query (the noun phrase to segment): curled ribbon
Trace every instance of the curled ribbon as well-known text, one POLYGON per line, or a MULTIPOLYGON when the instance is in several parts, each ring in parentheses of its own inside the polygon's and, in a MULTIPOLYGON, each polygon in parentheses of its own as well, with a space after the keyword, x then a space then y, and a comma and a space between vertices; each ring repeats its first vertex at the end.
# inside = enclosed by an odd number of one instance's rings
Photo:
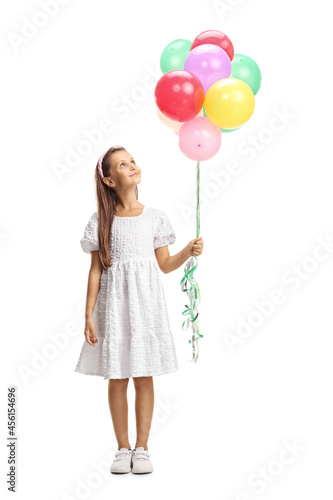
MULTIPOLYGON (((198 265, 197 260, 197 256, 193 255, 186 263, 184 270, 184 275, 180 283, 181 290, 187 294, 189 299, 190 305, 185 304, 186 309, 182 313, 183 316, 190 316, 183 322, 182 327, 183 330, 187 330, 191 322, 192 324, 192 340, 189 340, 189 343, 192 343, 192 361, 196 362, 199 355, 199 346, 198 341, 203 335, 199 333, 198 317, 199 315, 198 308, 201 298, 199 285, 195 279, 193 274, 198 265), (184 324, 186 325, 184 329, 184 324)), ((200 162, 197 162, 197 196, 196 219, 196 237, 199 238, 200 226, 200 205, 199 196, 200 174, 200 162)))
POLYGON ((180 283, 182 291, 187 293, 189 299, 190 305, 185 304, 186 309, 182 313, 183 316, 190 316, 182 324, 182 329, 187 330, 191 322, 192 324, 192 340, 189 340, 189 343, 192 343, 192 361, 196 362, 199 355, 199 346, 198 341, 203 335, 199 333, 198 317, 199 315, 198 308, 201 298, 199 285, 194 278, 193 273, 197 267, 197 263, 195 264, 198 256, 194 255, 186 262, 184 269, 184 275, 180 283))

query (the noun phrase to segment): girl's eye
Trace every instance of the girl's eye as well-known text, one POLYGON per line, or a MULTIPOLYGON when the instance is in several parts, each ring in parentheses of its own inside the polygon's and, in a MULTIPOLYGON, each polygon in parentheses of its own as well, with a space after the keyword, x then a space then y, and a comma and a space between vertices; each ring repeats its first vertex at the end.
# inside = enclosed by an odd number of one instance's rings
MULTIPOLYGON (((119 165, 121 166, 121 167, 126 164, 123 163, 119 165)), ((135 165, 135 161, 133 160, 130 161, 134 162, 135 165)))

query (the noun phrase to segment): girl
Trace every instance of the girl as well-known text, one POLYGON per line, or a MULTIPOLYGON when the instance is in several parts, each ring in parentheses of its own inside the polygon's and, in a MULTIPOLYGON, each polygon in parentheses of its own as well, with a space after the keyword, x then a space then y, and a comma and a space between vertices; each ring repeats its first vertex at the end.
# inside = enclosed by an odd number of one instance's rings
POLYGON ((84 374, 101 376, 108 380, 108 398, 111 416, 118 446, 111 469, 111 473, 147 473, 153 470, 147 445, 154 405, 153 376, 171 373, 179 370, 173 337, 170 328, 164 292, 159 269, 165 274, 180 268, 191 255, 200 255, 203 250, 202 237, 193 239, 176 255, 170 256, 167 246, 175 242, 176 236, 165 211, 138 203, 138 185, 141 181, 141 170, 129 153, 120 145, 111 148, 99 158, 95 172, 97 200, 97 211, 90 217, 80 242, 84 252, 92 254, 88 282, 85 315, 85 339, 75 371, 84 374), (128 437, 128 420, 127 389, 129 378, 133 378, 136 396, 135 405, 137 436, 135 448, 131 449, 128 437))

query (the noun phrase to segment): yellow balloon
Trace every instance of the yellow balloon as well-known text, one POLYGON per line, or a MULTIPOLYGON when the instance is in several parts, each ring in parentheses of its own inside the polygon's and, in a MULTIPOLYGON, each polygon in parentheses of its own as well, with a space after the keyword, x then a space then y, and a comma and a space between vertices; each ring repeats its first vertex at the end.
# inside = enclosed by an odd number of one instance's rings
POLYGON ((207 116, 213 124, 224 129, 234 129, 239 127, 249 120, 253 113, 255 104, 255 98, 252 89, 244 81, 234 78, 225 78, 215 82, 208 90, 205 97, 204 106, 207 116))

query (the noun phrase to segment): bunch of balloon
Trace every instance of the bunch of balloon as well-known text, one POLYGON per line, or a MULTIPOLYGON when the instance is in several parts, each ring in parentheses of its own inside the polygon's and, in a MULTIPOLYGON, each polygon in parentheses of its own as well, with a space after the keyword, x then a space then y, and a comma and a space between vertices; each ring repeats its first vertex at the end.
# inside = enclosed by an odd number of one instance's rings
MULTIPOLYGON (((234 54, 234 47, 228 36, 218 30, 208 30, 197 36, 194 40, 178 39, 171 42, 165 47, 161 55, 160 64, 163 75, 156 84, 155 91, 156 109, 158 116, 165 125, 174 131, 178 138, 178 145, 183 154, 196 162, 196 238, 200 235, 200 162, 212 158, 220 149, 223 135, 240 129, 253 115, 255 104, 255 96, 261 85, 261 72, 256 62, 248 56, 241 54, 234 54)), ((192 360, 197 361, 199 353, 199 339, 204 336, 199 332, 198 317, 198 306, 200 302, 200 288, 193 275, 197 265, 197 256, 193 255, 186 263, 183 277, 180 283, 182 291, 187 293, 189 302, 182 314, 188 318, 182 324, 182 330, 187 330, 190 323, 192 323, 192 360)))

